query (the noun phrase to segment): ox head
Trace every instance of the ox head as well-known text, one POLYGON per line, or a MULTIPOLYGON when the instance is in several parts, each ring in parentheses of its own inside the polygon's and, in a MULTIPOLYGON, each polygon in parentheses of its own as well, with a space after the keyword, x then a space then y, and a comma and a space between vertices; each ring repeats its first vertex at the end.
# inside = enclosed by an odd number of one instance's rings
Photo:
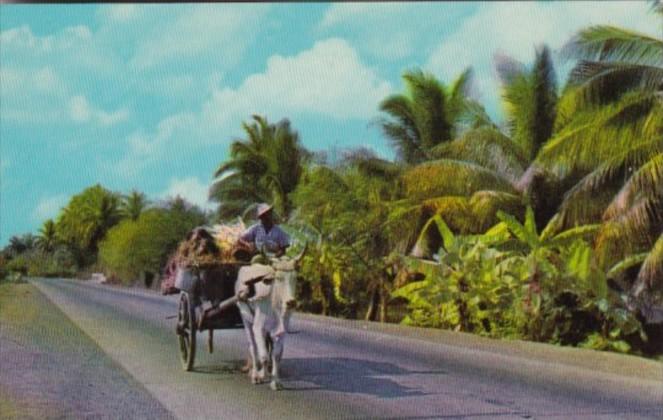
POLYGON ((297 271, 304 255, 307 249, 307 244, 305 244, 301 252, 297 255, 293 257, 284 256, 279 258, 271 258, 271 265, 275 271, 274 296, 279 303, 283 305, 281 309, 284 311, 295 309, 296 305, 296 293, 297 271))

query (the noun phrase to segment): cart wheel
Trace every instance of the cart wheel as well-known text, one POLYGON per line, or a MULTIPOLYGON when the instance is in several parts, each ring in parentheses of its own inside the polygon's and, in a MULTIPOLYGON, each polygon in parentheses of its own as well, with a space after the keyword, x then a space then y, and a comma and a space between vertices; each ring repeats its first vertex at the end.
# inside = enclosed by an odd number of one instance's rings
POLYGON ((196 348, 196 325, 195 308, 189 293, 182 292, 180 296, 178 315, 178 337, 180 349, 180 355, 182 366, 185 371, 191 371, 194 364, 196 348))

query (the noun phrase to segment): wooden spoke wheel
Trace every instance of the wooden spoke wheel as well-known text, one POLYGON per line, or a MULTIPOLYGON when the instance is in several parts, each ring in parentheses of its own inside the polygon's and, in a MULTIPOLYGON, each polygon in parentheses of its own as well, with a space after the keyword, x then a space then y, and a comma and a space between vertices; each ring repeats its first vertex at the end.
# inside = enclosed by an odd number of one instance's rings
POLYGON ((186 371, 191 371, 194 365, 196 349, 196 337, 197 327, 195 311, 195 307, 193 301, 192 296, 185 292, 181 292, 180 297, 177 322, 177 330, 180 352, 180 357, 183 369, 186 371))

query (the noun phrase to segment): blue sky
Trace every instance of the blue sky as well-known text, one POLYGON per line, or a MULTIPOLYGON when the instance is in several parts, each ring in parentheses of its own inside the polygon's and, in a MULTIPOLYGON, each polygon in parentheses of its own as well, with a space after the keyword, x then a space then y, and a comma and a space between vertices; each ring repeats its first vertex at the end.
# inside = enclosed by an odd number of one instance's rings
MULTIPOLYGON (((372 147, 378 154, 391 158, 392 152, 374 124, 379 100, 402 89, 400 74, 406 69, 418 66, 449 82, 470 64, 475 68, 474 95, 485 104, 492 116, 499 120, 499 90, 491 63, 494 53, 504 53, 528 64, 536 45, 546 42, 555 52, 577 29, 593 24, 611 24, 661 36, 661 25, 644 2, 573 2, 371 3, 140 5, 1 5, 0 24, 0 246, 16 233, 35 232, 47 218, 54 218, 72 195, 96 183, 124 193, 136 188, 155 200, 179 194, 207 208, 206 193, 213 171, 227 156, 229 142, 242 135, 241 122, 258 112, 273 121, 288 117, 308 148, 315 150, 353 146, 372 147)), ((569 64, 557 68, 562 80, 569 64)))

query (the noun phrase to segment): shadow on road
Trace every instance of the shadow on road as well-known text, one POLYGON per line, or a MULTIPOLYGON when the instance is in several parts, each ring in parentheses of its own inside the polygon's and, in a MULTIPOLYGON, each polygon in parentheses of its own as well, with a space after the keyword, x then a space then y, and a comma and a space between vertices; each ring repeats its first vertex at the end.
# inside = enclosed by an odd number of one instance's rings
POLYGON ((396 398, 410 396, 421 396, 429 394, 415 388, 403 385, 389 376, 423 375, 443 375, 447 373, 443 371, 414 371, 405 369, 390 363, 348 358, 297 358, 284 360, 283 378, 288 382, 305 383, 309 386, 287 386, 288 390, 296 391, 307 390, 322 390, 358 394, 365 394, 383 398, 396 398))
POLYGON ((247 361, 245 360, 230 360, 219 364, 211 365, 195 366, 193 370, 196 373, 224 375, 231 374, 237 374, 242 373, 241 369, 247 361))

